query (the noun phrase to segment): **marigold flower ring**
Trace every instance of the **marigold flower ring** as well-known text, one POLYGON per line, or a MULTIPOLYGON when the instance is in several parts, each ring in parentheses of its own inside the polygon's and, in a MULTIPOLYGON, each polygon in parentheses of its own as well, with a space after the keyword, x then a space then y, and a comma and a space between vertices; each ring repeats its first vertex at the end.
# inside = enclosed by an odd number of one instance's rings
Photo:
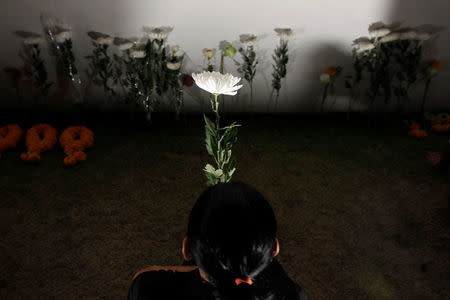
POLYGON ((27 162, 36 162, 40 161, 40 153, 50 150, 54 147, 57 142, 57 130, 49 124, 37 124, 32 127, 27 131, 26 136, 26 144, 28 151, 20 155, 21 159, 27 162))
POLYGON ((23 131, 19 125, 15 124, 9 124, 0 128, 0 159, 1 157, 3 152, 4 152, 9 149, 14 148, 15 148, 17 144, 21 139, 23 135, 23 131))
POLYGON ((71 126, 64 130, 60 137, 60 144, 64 151, 67 156, 65 157, 63 162, 65 166, 73 166, 79 162, 85 161, 87 157, 84 151, 85 149, 93 146, 94 140, 94 136, 92 131, 88 128, 84 126, 71 126))

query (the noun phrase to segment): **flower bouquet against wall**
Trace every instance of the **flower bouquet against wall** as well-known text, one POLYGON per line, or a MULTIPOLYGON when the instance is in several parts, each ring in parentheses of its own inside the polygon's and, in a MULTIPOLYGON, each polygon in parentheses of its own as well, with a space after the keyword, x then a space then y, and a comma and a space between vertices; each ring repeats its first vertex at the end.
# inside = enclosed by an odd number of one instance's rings
POLYGON ((422 54, 422 41, 426 40, 430 37, 428 33, 405 29, 398 29, 394 30, 385 26, 376 26, 369 29, 370 38, 365 37, 355 40, 353 54, 354 66, 356 73, 356 84, 366 75, 369 77, 369 86, 367 94, 370 101, 370 107, 373 109, 374 102, 378 96, 383 96, 385 105, 390 102, 393 96, 397 97, 399 103, 404 99, 409 100, 408 93, 410 87, 416 82, 422 54))
POLYGON ((71 81, 75 91, 74 97, 76 103, 83 103, 83 93, 80 76, 75 62, 75 57, 73 52, 72 31, 68 26, 62 24, 60 21, 44 15, 41 15, 41 23, 53 49, 57 54, 64 67, 65 70, 71 81))
POLYGON ((174 104, 176 116, 177 121, 183 106, 183 87, 185 78, 181 75, 181 69, 184 57, 185 54, 177 55, 181 53, 179 45, 176 45, 171 48, 171 52, 167 59, 166 68, 168 69, 167 73, 167 77, 169 88, 174 104))
POLYGON ((86 34, 92 39, 92 43, 94 48, 92 55, 86 57, 89 61, 89 69, 87 73, 89 77, 95 85, 102 87, 104 91, 111 96, 117 96, 113 86, 114 82, 114 77, 113 75, 114 71, 113 60, 108 53, 108 49, 112 44, 113 46, 114 38, 106 34, 94 31, 90 31, 86 34))
POLYGON ((204 72, 197 74, 192 74, 192 76, 198 86, 212 94, 215 97, 210 100, 211 106, 216 118, 214 123, 204 115, 206 139, 205 140, 207 152, 213 157, 216 166, 209 164, 205 166, 204 171, 207 178, 207 186, 214 185, 220 182, 228 182, 231 178, 236 169, 236 163, 231 150, 233 145, 237 140, 237 127, 241 126, 235 122, 228 126, 221 128, 220 126, 219 103, 217 98, 221 94, 232 95, 236 95, 237 91, 243 85, 236 85, 240 80, 240 78, 235 77, 230 74, 222 74, 218 72, 204 72))
POLYGON ((32 80, 32 90, 35 97, 35 102, 40 96, 45 97, 49 94, 49 90, 53 83, 48 81, 48 75, 41 53, 41 48, 45 41, 41 35, 32 32, 16 31, 16 34, 21 37, 24 38, 22 48, 19 53, 19 55, 24 62, 24 69, 29 73, 32 80))

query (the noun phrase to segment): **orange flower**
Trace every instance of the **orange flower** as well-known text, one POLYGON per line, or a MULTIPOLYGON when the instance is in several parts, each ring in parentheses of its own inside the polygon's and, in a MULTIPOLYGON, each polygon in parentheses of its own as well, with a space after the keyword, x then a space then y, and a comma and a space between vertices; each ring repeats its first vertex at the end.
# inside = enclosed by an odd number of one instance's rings
POLYGON ((413 129, 407 133, 411 137, 419 138, 423 138, 427 136, 427 132, 425 130, 417 129, 413 129))
POLYGON ((64 130, 60 137, 60 144, 64 151, 67 156, 63 162, 65 166, 72 166, 81 161, 85 161, 87 156, 83 151, 87 148, 92 147, 94 140, 93 132, 89 129, 83 126, 72 126, 64 130))
POLYGON ((442 61, 436 60, 432 62, 431 67, 436 70, 438 70, 442 68, 443 66, 443 65, 442 61))
POLYGON ((419 129, 420 127, 421 126, 417 123, 412 123, 410 127, 411 130, 415 129, 419 129))
POLYGON ((57 132, 55 128, 50 125, 46 124, 37 124, 28 130, 26 134, 26 144, 28 152, 21 155, 21 159, 28 162, 36 162, 40 160, 40 153, 47 151, 53 148, 57 141, 57 132))
POLYGON ((438 117, 437 117, 433 119, 432 118, 431 123, 432 125, 439 124, 443 123, 442 122, 442 120, 438 117))
POLYGON ((332 76, 336 75, 337 71, 337 69, 333 67, 327 67, 325 71, 325 73, 331 76, 332 76))
POLYGON ((14 148, 15 148, 17 144, 21 139, 23 135, 23 130, 16 124, 12 124, 1 127, 0 128, 0 158, 3 151, 4 152, 9 149, 14 148))

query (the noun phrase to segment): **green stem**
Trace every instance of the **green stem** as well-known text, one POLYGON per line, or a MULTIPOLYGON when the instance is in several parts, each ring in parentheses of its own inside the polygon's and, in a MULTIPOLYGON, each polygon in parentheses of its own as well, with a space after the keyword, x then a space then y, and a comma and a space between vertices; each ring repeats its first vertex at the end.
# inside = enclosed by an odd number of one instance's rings
POLYGON ((421 109, 421 113, 423 116, 425 103, 426 102, 426 98, 428 91, 431 80, 429 77, 426 82, 425 89, 422 101, 421 109))
POLYGON ((252 106, 253 100, 253 94, 252 81, 249 82, 250 90, 250 106, 252 106))
POLYGON ((321 113, 323 113, 324 105, 325 100, 326 100, 328 88, 329 87, 329 83, 327 83, 324 88, 324 89, 322 97, 321 108, 321 113))

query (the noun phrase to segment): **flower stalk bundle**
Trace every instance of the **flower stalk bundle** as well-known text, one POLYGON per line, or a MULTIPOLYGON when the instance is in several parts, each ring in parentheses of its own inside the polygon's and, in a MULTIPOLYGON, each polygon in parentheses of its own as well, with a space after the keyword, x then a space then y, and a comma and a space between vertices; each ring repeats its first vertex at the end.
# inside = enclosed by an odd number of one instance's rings
POLYGON ((41 35, 35 33, 29 32, 22 32, 18 31, 20 32, 16 32, 19 36, 24 37, 23 43, 23 47, 19 55, 23 60, 25 64, 25 69, 29 68, 32 75, 32 79, 33 83, 39 90, 42 96, 47 96, 50 88, 54 84, 48 81, 48 74, 44 62, 43 58, 41 56, 41 46, 45 41, 41 35))
POLYGON ((114 38, 108 35, 93 31, 88 32, 88 34, 92 39, 92 43, 94 47, 92 55, 86 58, 90 60, 89 65, 90 71, 87 72, 92 81, 95 85, 103 87, 104 91, 112 96, 117 95, 113 87, 114 80, 113 75, 114 72, 113 61, 108 53, 108 48, 114 43, 114 38))
POLYGON ((292 30, 289 28, 277 28, 273 30, 275 30, 280 38, 279 45, 275 48, 274 53, 272 57, 274 61, 273 67, 272 78, 272 95, 275 91, 276 95, 275 102, 275 110, 277 109, 278 105, 279 92, 281 88, 281 80, 286 77, 287 69, 287 64, 289 60, 288 51, 288 41, 292 35, 292 30))
POLYGON ((214 123, 204 115, 206 136, 205 143, 208 154, 212 156, 216 166, 209 164, 205 166, 204 170, 208 186, 216 184, 220 182, 226 182, 230 181, 232 176, 236 169, 236 162, 234 157, 232 157, 232 146, 237 140, 237 127, 242 126, 234 122, 228 126, 220 128, 220 120, 218 96, 222 94, 225 95, 235 95, 242 85, 236 85, 241 79, 228 74, 222 74, 218 72, 204 72, 197 74, 191 74, 197 86, 205 90, 214 96, 210 101, 211 106, 216 118, 214 123))
POLYGON ((241 42, 244 46, 239 50, 243 58, 244 62, 240 69, 240 72, 243 73, 245 80, 249 83, 250 93, 250 106, 253 102, 253 80, 256 73, 256 68, 258 61, 256 57, 256 53, 254 50, 254 46, 258 39, 256 35, 241 35, 241 42))
MULTIPOLYGON (((403 100, 409 101, 409 97, 408 93, 411 86, 417 81, 422 53, 422 43, 431 36, 427 33, 414 30, 404 29, 398 29, 394 31, 386 26, 369 29, 370 38, 365 37, 359 39, 354 42, 353 59, 354 68, 356 72, 354 84, 359 83, 366 72, 369 77, 369 83, 368 96, 370 100, 370 105, 372 108, 375 101, 378 96, 383 96, 386 106, 390 101, 394 95, 397 99, 399 106, 403 100)), ((355 85, 348 84, 351 88, 355 85)))
POLYGON ((72 83, 75 90, 75 95, 74 95, 76 103, 80 103, 83 102, 83 94, 81 85, 81 81, 78 70, 75 63, 75 57, 73 53, 72 31, 66 26, 57 25, 55 20, 49 17, 45 17, 41 14, 41 21, 43 25, 44 30, 47 36, 51 42, 54 48, 57 52, 63 64, 72 83))

